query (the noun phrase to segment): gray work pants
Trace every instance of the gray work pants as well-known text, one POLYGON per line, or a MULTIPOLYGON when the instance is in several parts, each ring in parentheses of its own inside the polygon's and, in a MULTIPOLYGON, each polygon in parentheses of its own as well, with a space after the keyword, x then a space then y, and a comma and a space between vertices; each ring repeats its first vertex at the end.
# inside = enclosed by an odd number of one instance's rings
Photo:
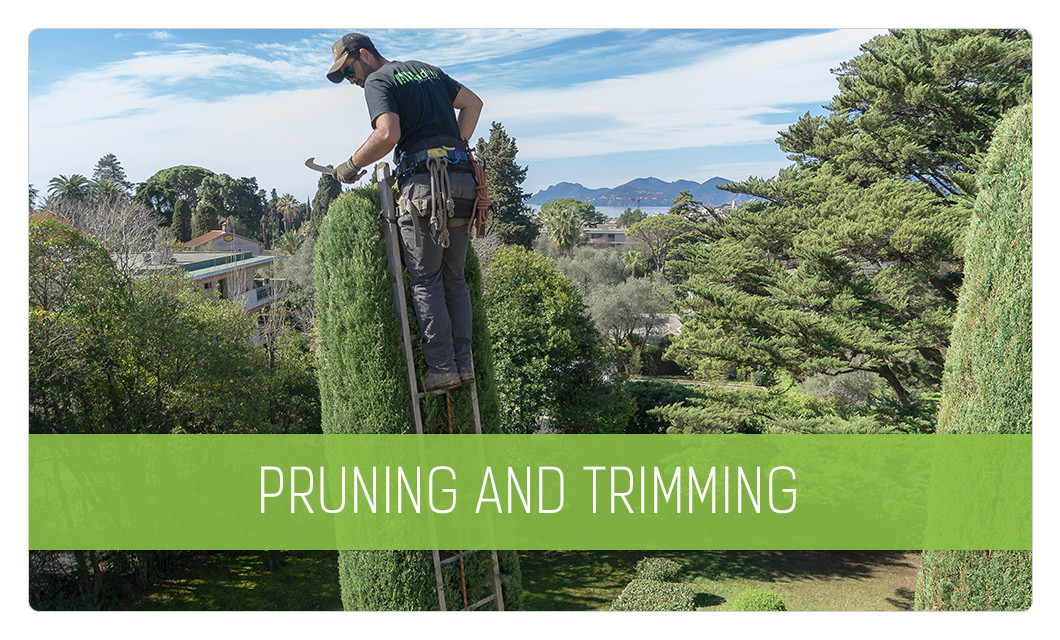
POLYGON ((429 228, 429 217, 423 216, 414 224, 413 215, 404 214, 398 220, 405 265, 410 277, 411 296, 423 342, 423 354, 429 371, 440 373, 471 372, 472 307, 464 275, 464 269, 469 240, 465 218, 461 225, 448 227, 450 245, 444 249, 435 242, 429 228))

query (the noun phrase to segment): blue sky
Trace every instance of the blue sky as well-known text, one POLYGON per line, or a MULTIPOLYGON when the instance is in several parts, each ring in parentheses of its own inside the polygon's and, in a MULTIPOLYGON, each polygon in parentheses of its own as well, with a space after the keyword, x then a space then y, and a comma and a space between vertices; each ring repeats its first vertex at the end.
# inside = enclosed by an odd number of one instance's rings
MULTIPOLYGON (((776 135, 808 110, 819 114, 837 90, 831 69, 859 54, 858 46, 883 30, 627 29, 481 29, 419 30, 364 29, 389 59, 418 59, 437 64, 481 96, 486 104, 474 138, 487 136, 491 121, 500 121, 519 146, 518 163, 529 167, 524 189, 531 193, 563 180, 595 188, 616 186, 639 176, 703 181, 715 176, 736 179, 771 176, 789 163, 774 142, 776 135)), ((38 29, 29 34, 29 179, 42 192, 52 176, 90 173, 99 157, 114 152, 134 183, 170 165, 191 164, 239 177, 256 176, 261 187, 307 199, 315 190, 316 176, 301 165, 308 156, 336 164, 350 155, 370 132, 362 90, 349 84, 333 85, 323 77, 331 61, 330 44, 349 29, 332 30, 222 29, 38 29)))

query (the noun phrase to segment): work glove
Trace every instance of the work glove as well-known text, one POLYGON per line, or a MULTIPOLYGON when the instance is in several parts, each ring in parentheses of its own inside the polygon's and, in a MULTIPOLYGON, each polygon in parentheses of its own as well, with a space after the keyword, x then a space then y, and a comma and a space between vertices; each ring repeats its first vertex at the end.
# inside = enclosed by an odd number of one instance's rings
POLYGON ((352 162, 352 157, 334 169, 332 174, 334 178, 340 182, 347 184, 352 184, 358 181, 361 177, 365 175, 366 170, 358 168, 352 162))

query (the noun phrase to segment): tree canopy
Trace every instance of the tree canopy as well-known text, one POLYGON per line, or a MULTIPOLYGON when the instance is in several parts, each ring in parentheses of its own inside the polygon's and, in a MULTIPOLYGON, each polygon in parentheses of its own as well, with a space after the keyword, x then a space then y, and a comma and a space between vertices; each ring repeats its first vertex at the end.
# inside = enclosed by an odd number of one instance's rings
MULTIPOLYGON (((913 30, 891 32, 862 46, 864 53, 837 69, 840 89, 825 118, 806 115, 777 139, 795 164, 768 180, 752 179, 721 188, 762 198, 699 228, 706 240, 680 244, 673 265, 684 279, 677 288, 690 310, 670 355, 694 368, 719 360, 751 367, 777 367, 798 380, 819 372, 870 371, 885 380, 893 393, 897 423, 909 415, 932 416, 962 274, 963 240, 979 160, 1001 115, 1030 95, 1030 39, 1020 31, 913 30)), ((929 419, 909 428, 931 428, 929 419)))
MULTIPOLYGON (((192 228, 193 237, 220 228, 221 221, 229 216, 240 225, 240 231, 254 237, 260 233, 260 218, 264 213, 264 206, 257 194, 258 188, 256 178, 241 178, 237 180, 226 174, 215 174, 204 177, 196 190, 198 203, 194 208, 192 228)), ((290 210, 296 203, 293 196, 289 196, 290 210)))
POLYGON ((253 319, 245 314, 241 304, 204 296, 181 274, 151 274, 129 281, 117 270, 108 250, 91 237, 52 217, 30 221, 29 367, 30 375, 30 431, 36 433, 150 433, 259 432, 272 430, 262 410, 265 380, 261 375, 262 353, 250 340, 254 327, 253 319))
POLYGON ((137 186, 135 199, 148 205, 162 218, 164 227, 171 223, 177 200, 187 202, 189 210, 194 210, 198 203, 197 189, 205 178, 214 174, 211 170, 189 165, 180 165, 159 171, 137 186))

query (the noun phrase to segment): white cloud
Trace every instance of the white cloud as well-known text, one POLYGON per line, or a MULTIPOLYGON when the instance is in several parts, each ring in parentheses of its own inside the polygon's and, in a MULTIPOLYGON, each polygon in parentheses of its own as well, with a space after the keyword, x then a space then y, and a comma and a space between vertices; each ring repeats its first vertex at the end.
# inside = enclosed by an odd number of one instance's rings
MULTIPOLYGON (((88 173, 102 154, 116 153, 131 180, 142 181, 163 167, 192 163, 235 176, 256 176, 261 187, 292 193, 301 200, 315 191, 316 177, 300 165, 309 155, 324 163, 342 161, 368 136, 369 129, 362 91, 322 82, 322 70, 330 62, 329 33, 285 45, 249 45, 234 53, 207 46, 183 46, 164 53, 145 53, 89 71, 66 76, 30 101, 30 181, 40 187, 56 174, 88 173), (293 89, 266 93, 243 93, 207 99, 189 97, 180 83, 222 81, 239 88, 245 77, 275 79, 293 89)), ((872 37, 869 31, 842 31, 724 49, 698 59, 692 57, 686 41, 674 40, 688 61, 684 66, 571 86, 510 91, 490 85, 473 87, 487 103, 476 135, 487 136, 491 120, 499 120, 518 141, 521 162, 541 165, 550 159, 595 156, 630 150, 662 150, 772 142, 782 125, 763 123, 787 112, 784 105, 828 102, 836 87, 828 69, 856 55, 858 45, 872 37)), ((564 30, 467 31, 431 34, 419 42, 425 57, 442 64, 479 53, 492 56, 553 42, 572 33, 564 30)), ((400 50, 402 31, 396 37, 380 36, 379 41, 400 50)), ((716 175, 742 175, 727 169, 716 175)))
MULTIPOLYGON (((780 125, 763 123, 758 116, 787 112, 782 105, 829 102, 838 87, 828 70, 858 54, 858 46, 877 32, 853 30, 798 37, 730 48, 682 66, 639 75, 606 79, 558 89, 543 88, 495 94, 486 89, 481 93, 486 104, 483 118, 503 120, 509 134, 518 137, 520 152, 528 159, 600 155, 621 150, 652 150, 772 142, 780 125), (550 133, 552 127, 573 116, 600 123, 597 127, 577 132, 550 133)), ((802 114, 792 113, 792 121, 802 114)))
POLYGON ((428 61, 442 67, 483 61, 523 53, 581 35, 597 33, 600 29, 461 29, 457 30, 420 30, 413 32, 402 30, 371 31, 367 32, 383 56, 392 59, 416 59, 428 61))
POLYGON ((147 37, 154 40, 158 40, 163 41, 172 39, 174 36, 170 33, 166 31, 158 30, 147 33, 147 37))

